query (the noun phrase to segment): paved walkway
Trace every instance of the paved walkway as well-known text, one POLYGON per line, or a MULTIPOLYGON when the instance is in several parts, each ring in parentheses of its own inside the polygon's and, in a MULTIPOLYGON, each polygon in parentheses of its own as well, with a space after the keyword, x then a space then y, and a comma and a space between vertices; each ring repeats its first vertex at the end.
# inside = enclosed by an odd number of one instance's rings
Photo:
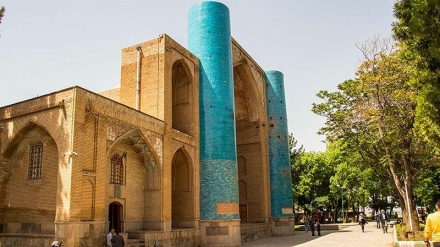
POLYGON ((387 233, 383 234, 382 229, 376 229, 376 222, 372 222, 365 225, 365 232, 363 233, 360 226, 353 224, 347 228, 338 231, 334 230, 321 231, 322 236, 311 236, 311 232, 306 233, 303 231, 297 231, 294 236, 268 238, 261 240, 249 242, 242 244, 243 247, 265 246, 282 247, 290 247, 294 246, 301 247, 345 247, 391 247, 393 244, 393 232, 394 228, 389 228, 387 233))

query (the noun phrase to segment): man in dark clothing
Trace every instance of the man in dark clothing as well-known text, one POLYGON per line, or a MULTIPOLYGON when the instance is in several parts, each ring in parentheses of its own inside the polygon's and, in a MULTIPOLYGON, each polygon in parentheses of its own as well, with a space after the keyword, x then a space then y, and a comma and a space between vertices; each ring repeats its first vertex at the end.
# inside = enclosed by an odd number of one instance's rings
POLYGON ((125 243, 123 238, 120 234, 119 236, 119 231, 116 231, 116 234, 112 237, 111 241, 113 245, 113 247, 124 247, 125 243))
POLYGON ((316 227, 318 234, 318 236, 321 236, 321 228, 320 223, 318 220, 316 223, 316 227))
POLYGON ((379 213, 376 215, 377 229, 380 229, 381 228, 380 223, 380 213, 379 213))
POLYGON ((310 223, 311 230, 312 234, 312 236, 315 236, 315 222, 313 218, 311 218, 310 223))

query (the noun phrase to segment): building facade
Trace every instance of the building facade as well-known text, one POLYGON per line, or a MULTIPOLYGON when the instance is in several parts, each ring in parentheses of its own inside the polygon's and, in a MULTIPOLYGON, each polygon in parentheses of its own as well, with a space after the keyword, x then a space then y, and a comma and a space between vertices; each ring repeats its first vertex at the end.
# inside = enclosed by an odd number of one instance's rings
POLYGON ((153 40, 122 49, 120 87, 97 94, 79 87, 73 87, 0 108, 0 246, 49 246, 53 240, 63 241, 66 246, 105 246, 105 236, 111 228, 118 229, 131 246, 239 246, 244 242, 272 236, 292 235, 293 231, 293 212, 283 75, 276 71, 265 72, 230 35, 229 10, 222 4, 214 2, 202 2, 189 10, 189 51, 165 34, 153 40))

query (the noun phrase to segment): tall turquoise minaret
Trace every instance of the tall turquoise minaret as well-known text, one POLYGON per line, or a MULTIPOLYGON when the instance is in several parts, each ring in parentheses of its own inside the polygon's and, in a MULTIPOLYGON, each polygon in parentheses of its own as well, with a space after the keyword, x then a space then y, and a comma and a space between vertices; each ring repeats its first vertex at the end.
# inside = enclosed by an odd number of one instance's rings
POLYGON ((202 245, 217 245, 240 246, 240 220, 238 206, 239 201, 236 148, 236 139, 234 105, 234 92, 232 62, 232 49, 229 10, 225 5, 217 2, 203 2, 193 6, 189 12, 189 27, 188 42, 189 50, 200 59, 200 148, 200 224, 202 245), (212 225, 221 226, 213 230, 212 225))
MULTIPOLYGON (((284 221, 293 223, 291 218, 293 217, 293 205, 292 184, 290 162, 288 140, 287 114, 286 109, 284 85, 284 75, 278 71, 266 71, 266 80, 268 84, 266 91, 267 113, 269 128, 268 132, 269 136, 269 159, 270 181, 271 205, 271 217, 273 221, 284 221)), ((288 224, 283 224, 286 225, 285 229, 275 229, 275 235, 286 235, 291 234, 293 227, 289 228, 288 224)))
POLYGON ((200 59, 200 148, 200 225, 202 246, 215 245, 240 246, 240 226, 238 206, 239 199, 238 194, 238 185, 234 104, 234 92, 232 62, 232 50, 229 9, 221 3, 208 1, 194 5, 189 12, 189 27, 188 42, 189 50, 200 59), (216 224, 218 229, 223 228, 223 230, 212 230, 212 224, 216 224))

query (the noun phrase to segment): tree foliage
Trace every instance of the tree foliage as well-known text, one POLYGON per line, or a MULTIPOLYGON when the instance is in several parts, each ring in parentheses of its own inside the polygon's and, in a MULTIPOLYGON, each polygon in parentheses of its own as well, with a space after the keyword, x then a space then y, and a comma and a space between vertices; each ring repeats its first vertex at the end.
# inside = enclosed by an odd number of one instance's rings
MULTIPOLYGON (((374 172, 367 163, 362 162, 361 158, 358 153, 345 152, 343 147, 344 143, 336 141, 328 145, 325 152, 302 152, 294 159, 292 159, 292 172, 293 188, 296 207, 302 209, 307 213, 318 211, 330 213, 333 212, 332 218, 336 220, 343 203, 345 208, 351 208, 353 212, 356 212, 359 206, 367 206, 369 203, 369 196, 372 192, 378 186, 372 178, 374 172)), ((291 149, 291 153, 297 149, 291 149)), ((294 140, 292 136, 290 140, 294 140)))
POLYGON ((1 8, 0 6, 0 25, 2 20, 2 19, 4 15, 5 9, 3 5, 1 8))
POLYGON ((381 40, 375 38, 362 45, 358 46, 364 55, 364 60, 357 72, 357 78, 345 81, 339 84, 337 92, 319 91, 318 96, 325 102, 313 105, 312 111, 319 115, 326 117, 326 125, 321 129, 321 133, 326 135, 329 141, 339 140, 344 143, 344 149, 348 152, 357 153, 361 161, 370 165, 379 180, 392 182, 389 193, 396 195, 405 215, 408 211, 408 202, 414 214, 413 193, 414 186, 413 179, 417 178, 426 167, 435 163, 435 158, 429 146, 414 129, 418 94, 420 89, 413 79, 417 71, 414 65, 414 56, 405 49, 396 50, 393 42, 389 40, 381 40), (405 195, 405 181, 408 189, 409 201, 405 195))
POLYGON ((331 167, 325 162, 325 153, 321 152, 303 152, 292 164, 293 188, 295 204, 301 207, 307 212, 311 212, 323 207, 329 205, 329 200, 330 192, 329 188, 330 178, 333 173, 331 167))
POLYGON ((417 116, 417 126, 423 135, 438 152, 440 152, 440 59, 440 23, 439 19, 440 13, 440 0, 400 0, 395 3, 394 13, 397 19, 393 26, 393 30, 396 38, 404 44, 418 58, 416 62, 418 70, 417 73, 417 82, 421 87, 418 99, 417 116))

